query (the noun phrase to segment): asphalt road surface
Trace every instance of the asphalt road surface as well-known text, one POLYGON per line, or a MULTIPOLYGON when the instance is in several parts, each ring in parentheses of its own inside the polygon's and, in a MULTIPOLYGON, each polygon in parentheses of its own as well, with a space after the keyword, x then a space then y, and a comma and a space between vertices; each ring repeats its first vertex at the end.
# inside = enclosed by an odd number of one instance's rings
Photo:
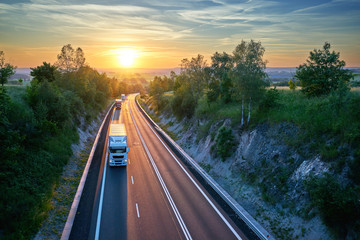
POLYGON ((99 141, 88 176, 70 237, 70 239, 219 239, 247 239, 244 235, 181 162, 160 139, 141 114, 135 103, 135 95, 130 95, 123 104, 121 110, 115 108, 107 121, 99 141), (107 143, 109 122, 118 123, 124 123, 127 131, 127 142, 130 149, 128 156, 128 165, 124 167, 109 167, 107 163, 107 143))

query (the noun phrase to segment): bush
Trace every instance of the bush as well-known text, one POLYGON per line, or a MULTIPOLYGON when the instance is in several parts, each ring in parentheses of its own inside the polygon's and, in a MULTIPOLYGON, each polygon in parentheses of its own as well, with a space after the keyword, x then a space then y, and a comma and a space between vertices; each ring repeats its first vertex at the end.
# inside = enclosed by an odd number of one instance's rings
POLYGON ((355 224, 359 224, 360 218, 360 197, 359 193, 360 189, 359 187, 342 187, 333 177, 327 174, 324 177, 318 178, 313 177, 305 183, 313 205, 317 207, 325 224, 335 229, 338 235, 343 239, 347 234, 346 230, 349 226, 353 227, 355 224))
POLYGON ((230 127, 222 126, 218 131, 218 133, 216 137, 216 149, 218 154, 222 160, 223 161, 225 161, 227 157, 229 157, 231 156, 233 152, 232 151, 235 146, 235 143, 234 136, 230 127))
POLYGON ((279 99, 280 95, 279 91, 275 88, 270 89, 265 92, 265 96, 264 97, 261 101, 259 105, 259 111, 263 111, 266 112, 275 107, 279 105, 279 99))

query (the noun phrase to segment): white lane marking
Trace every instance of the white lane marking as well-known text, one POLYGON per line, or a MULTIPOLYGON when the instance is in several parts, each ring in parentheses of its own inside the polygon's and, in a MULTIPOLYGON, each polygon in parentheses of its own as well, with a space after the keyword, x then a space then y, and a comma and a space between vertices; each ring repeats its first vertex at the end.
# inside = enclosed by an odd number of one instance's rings
POLYGON ((115 114, 114 114, 116 111, 116 106, 114 110, 113 109, 112 121, 114 121, 115 114))
POLYGON ((119 123, 122 123, 122 118, 121 109, 120 107, 119 114, 119 123))
MULTIPOLYGON (((160 173, 150 153, 146 145, 144 140, 141 135, 137 125, 134 118, 130 107, 129 106, 131 116, 141 141, 155 172, 167 198, 180 225, 184 234, 186 238, 187 239, 191 240, 192 238, 182 218, 180 213, 177 208, 167 188, 165 183, 162 178, 160 173)), ((130 106, 130 102, 129 100, 129 104, 130 106)))
POLYGON ((231 225, 217 208, 203 191, 195 181, 186 170, 180 163, 178 160, 168 148, 166 145, 158 135, 153 129, 151 126, 141 113, 138 114, 143 118, 143 119, 152 131, 163 145, 171 155, 181 168, 186 174, 193 183, 204 197, 213 208, 220 217, 228 227, 233 233, 236 237, 238 239, 242 239, 231 225))
POLYGON ((133 185, 134 183, 133 176, 131 176, 131 179, 133 185))
POLYGON ((102 209, 103 201, 104 191, 106 175, 107 164, 108 156, 108 148, 107 148, 105 161, 104 168, 102 183, 101 190, 99 206, 97 219, 96 230, 95 236, 95 240, 97 240, 99 239, 100 227, 101 219, 102 209))
POLYGON ((130 164, 130 159, 128 158, 129 166, 130 164))
POLYGON ((140 218, 139 210, 138 205, 138 203, 136 203, 137 217, 140 218))

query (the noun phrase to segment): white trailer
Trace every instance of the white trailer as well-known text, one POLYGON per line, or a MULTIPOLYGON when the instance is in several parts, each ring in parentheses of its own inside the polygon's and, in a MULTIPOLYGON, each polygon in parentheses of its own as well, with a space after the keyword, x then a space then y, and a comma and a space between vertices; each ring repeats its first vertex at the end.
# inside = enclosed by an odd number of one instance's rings
POLYGON ((127 153, 129 152, 129 148, 127 146, 127 138, 125 126, 125 125, 121 123, 119 124, 110 124, 109 142, 108 146, 109 158, 109 166, 126 166, 127 164, 127 153))

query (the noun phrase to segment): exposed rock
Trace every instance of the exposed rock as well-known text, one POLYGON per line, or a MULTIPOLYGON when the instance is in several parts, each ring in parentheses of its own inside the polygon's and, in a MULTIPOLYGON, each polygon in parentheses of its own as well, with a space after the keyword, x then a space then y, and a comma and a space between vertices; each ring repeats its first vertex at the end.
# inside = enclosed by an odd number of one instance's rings
POLYGON ((310 175, 316 176, 323 175, 324 172, 328 172, 329 170, 329 165, 324 162, 320 161, 320 157, 318 155, 315 159, 303 161, 302 163, 296 170, 293 174, 291 178, 291 180, 296 181, 301 181, 303 180, 310 175))
MULTIPOLYGON (((196 142, 196 134, 198 130, 198 123, 193 120, 187 121, 188 129, 183 128, 185 122, 177 123, 172 119, 161 117, 163 125, 173 120, 173 126, 169 129, 179 136, 178 142, 185 150, 196 161, 207 170, 212 177, 241 205, 271 233, 277 238, 282 239, 331 239, 330 234, 318 215, 307 220, 301 216, 310 215, 304 209, 309 205, 309 199, 305 190, 303 181, 311 174, 320 175, 329 171, 329 164, 324 162, 317 156, 308 159, 298 153, 294 147, 286 144, 285 140, 298 134, 299 129, 294 125, 287 123, 282 123, 274 125, 262 124, 251 130, 234 132, 237 143, 237 147, 232 157, 223 162, 211 154, 211 148, 215 143, 211 137, 222 125, 231 126, 231 120, 220 121, 212 124, 206 137, 196 142), (249 183, 249 177, 253 181, 249 183)), ((203 119, 200 124, 208 124, 203 119)))

